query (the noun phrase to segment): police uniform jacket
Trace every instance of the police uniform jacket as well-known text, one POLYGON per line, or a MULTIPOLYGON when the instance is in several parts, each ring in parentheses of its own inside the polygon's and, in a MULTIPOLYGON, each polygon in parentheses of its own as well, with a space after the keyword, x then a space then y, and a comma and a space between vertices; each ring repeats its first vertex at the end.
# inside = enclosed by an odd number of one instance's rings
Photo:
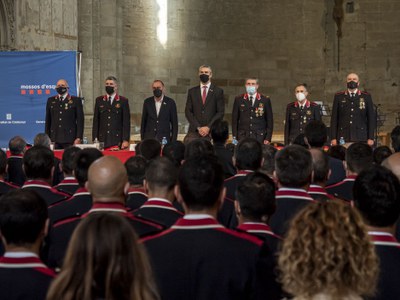
POLYGON ((72 143, 77 138, 83 139, 84 117, 82 103, 82 99, 68 94, 61 102, 59 95, 48 98, 46 108, 45 132, 53 142, 60 143, 72 143))
POLYGON ((135 210, 139 208, 148 200, 148 196, 145 191, 144 188, 129 188, 128 193, 126 204, 129 210, 135 210))
POLYGON ((288 227, 291 220, 300 210, 308 205, 316 202, 304 189, 283 187, 278 189, 276 193, 276 211, 272 216, 270 221, 270 225, 274 233, 280 236, 285 236, 288 227))
POLYGON ((104 147, 107 148, 113 146, 120 146, 123 141, 130 141, 130 111, 128 98, 116 94, 112 103, 109 102, 108 95, 100 96, 96 98, 93 120, 93 141, 97 138, 100 142, 104 142, 104 147))
POLYGON ((133 212, 134 216, 143 219, 156 223, 160 225, 164 228, 168 228, 172 226, 176 221, 184 215, 184 214, 178 211, 168 200, 160 198, 150 198, 137 210, 133 212))
POLYGON ((48 239, 49 247, 47 261, 48 266, 52 268, 60 268, 70 239, 74 230, 81 220, 91 213, 118 213, 127 218, 128 220, 139 237, 157 233, 161 231, 162 227, 154 223, 141 219, 136 218, 132 214, 127 212, 126 208, 123 204, 115 202, 111 202, 107 203, 93 203, 92 207, 89 212, 81 216, 74 216, 54 223, 50 230, 48 239))
POLYGON ((349 201, 353 200, 353 188, 356 177, 357 176, 351 175, 350 175, 342 181, 333 185, 328 186, 327 185, 326 190, 329 194, 333 196, 344 200, 349 201))
POLYGON ((25 182, 25 184, 21 187, 24 189, 32 190, 38 193, 46 202, 49 207, 55 204, 70 198, 70 195, 66 194, 55 189, 50 186, 50 185, 43 181, 37 180, 29 180, 25 182))
POLYGON ((333 199, 334 197, 327 192, 325 188, 320 186, 316 184, 311 184, 309 187, 308 191, 307 191, 310 196, 315 200, 321 202, 325 202, 333 199))
POLYGON ((236 169, 233 164, 233 156, 232 151, 228 150, 225 146, 224 144, 216 143, 214 143, 214 150, 218 158, 223 166, 225 177, 226 178, 228 178, 236 174, 236 169))
POLYGON ((178 124, 177 111, 176 104, 174 100, 164 95, 162 101, 158 116, 157 114, 154 97, 150 97, 144 100, 143 106, 141 126, 141 139, 151 138, 155 138, 161 142, 164 136, 168 142, 177 140, 178 128, 178 124))
POLYGON ((7 181, 8 181, 19 186, 22 186, 26 180, 26 176, 25 175, 22 167, 23 163, 22 159, 24 155, 11 155, 7 160, 7 181))
POLYGON ((400 299, 400 287, 398 280, 400 277, 400 243, 391 234, 384 232, 378 232, 374 231, 368 233, 371 238, 376 250, 376 252, 379 258, 380 270, 378 279, 377 292, 375 296, 371 298, 375 300, 400 299))
POLYGON ((229 178, 225 179, 224 184, 226 188, 226 198, 227 198, 233 201, 236 200, 236 195, 235 195, 237 187, 244 181, 247 175, 253 172, 254 171, 248 170, 239 170, 235 175, 229 178))
POLYGON ((272 108, 270 98, 259 93, 258 92, 255 96, 254 106, 249 99, 247 93, 235 98, 233 106, 232 117, 232 134, 239 140, 248 137, 256 138, 261 144, 265 140, 271 141, 273 129, 273 119, 272 108))
MULTIPOLYGON (((266 281, 271 279, 257 277, 256 269, 269 269, 261 265, 262 249, 263 242, 255 237, 227 229, 211 217, 207 217, 196 219, 190 219, 185 216, 177 221, 171 228, 160 234, 148 237, 141 240, 147 250, 157 283, 161 298, 165 300, 208 299, 230 300, 241 299, 256 299, 257 279, 266 286, 266 281)), ((267 294, 263 294, 264 299, 270 299, 267 294)))
POLYGON ((192 87, 194 88, 189 89, 185 109, 185 115, 189 123, 188 133, 194 133, 198 132, 198 127, 202 127, 206 126, 211 128, 214 123, 218 120, 222 120, 224 115, 225 106, 224 99, 224 93, 222 89, 211 83, 207 95, 204 105, 202 99, 202 91, 200 90, 200 86, 192 87))
POLYGON ((0 196, 6 193, 11 190, 19 188, 18 186, 14 185, 3 180, 0 180, 0 196))
POLYGON ((67 177, 63 179, 58 185, 54 186, 54 188, 64 193, 66 193, 70 195, 72 195, 76 192, 79 187, 78 181, 73 177, 67 177))
POLYGON ((45 300, 47 292, 51 282, 55 278, 55 273, 45 265, 39 258, 31 256, 27 257, 4 257, 0 257, 0 298, 10 300, 30 299, 45 300))
POLYGON ((347 90, 335 94, 333 104, 331 122, 331 138, 339 140, 342 136, 346 142, 350 142, 367 141, 367 139, 373 140, 376 127, 376 115, 371 96, 366 92, 361 92, 359 89, 353 98, 347 90))
POLYGON ((49 213, 49 218, 52 224, 65 219, 82 215, 89 211, 92 205, 92 198, 90 192, 85 188, 79 188, 70 199, 60 202, 50 207, 48 211, 49 213))
POLYGON ((295 138, 300 134, 304 134, 305 128, 308 123, 313 120, 321 120, 320 106, 314 102, 306 101, 302 110, 298 101, 292 102, 287 105, 286 112, 284 139, 286 145, 292 143, 295 138))

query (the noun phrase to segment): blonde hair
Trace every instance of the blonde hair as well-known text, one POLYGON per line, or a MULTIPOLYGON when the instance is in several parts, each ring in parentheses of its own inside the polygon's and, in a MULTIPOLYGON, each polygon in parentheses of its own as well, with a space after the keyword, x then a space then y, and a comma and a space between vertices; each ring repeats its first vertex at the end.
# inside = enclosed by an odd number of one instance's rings
POLYGON ((369 296, 374 294, 378 272, 378 259, 373 245, 370 240, 365 226, 359 213, 349 205, 334 201, 333 202, 319 203, 308 206, 296 215, 292 222, 282 246, 282 250, 279 257, 278 264, 281 272, 280 277, 284 289, 293 295, 308 298, 320 293, 327 293, 334 299, 341 299, 346 296, 353 295, 362 295, 369 296))
POLYGON ((47 300, 78 300, 102 298, 109 300, 154 300, 159 299, 151 272, 150 264, 142 245, 137 243, 137 237, 132 227, 125 218, 117 214, 100 212, 91 214, 82 221, 75 230, 69 244, 61 273, 52 283, 47 296, 47 300))

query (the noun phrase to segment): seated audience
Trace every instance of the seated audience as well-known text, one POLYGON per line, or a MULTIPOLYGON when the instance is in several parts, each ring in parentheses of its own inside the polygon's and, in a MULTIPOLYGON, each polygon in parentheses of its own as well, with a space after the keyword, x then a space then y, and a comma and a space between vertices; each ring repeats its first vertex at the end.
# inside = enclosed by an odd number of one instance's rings
MULTIPOLYGON (((61 162, 58 158, 54 156, 54 164, 53 181, 52 186, 55 186, 59 184, 63 179, 63 175, 61 167, 61 162)), ((34 138, 34 146, 42 146, 47 148, 50 149, 51 141, 50 137, 47 134, 43 133, 38 133, 34 138)))
POLYGON ((387 158, 393 154, 391 149, 387 146, 379 146, 373 150, 373 162, 378 165, 382 165, 380 164, 387 158))
POLYGON ((261 172, 273 179, 274 175, 273 176, 275 169, 275 156, 278 150, 272 145, 271 144, 265 145, 267 144, 263 144, 262 147, 262 152, 263 162, 259 170, 261 172))
POLYGON ((364 143, 360 142, 356 142, 349 146, 346 152, 346 160, 345 164, 346 170, 346 178, 342 181, 336 184, 332 185, 326 187, 327 192, 332 195, 336 198, 342 199, 346 201, 351 201, 353 198, 353 188, 354 182, 358 174, 363 170, 370 167, 373 162, 373 152, 371 147, 364 143))
POLYGON ((95 161, 103 156, 102 152, 94 148, 88 148, 79 151, 76 155, 75 160, 74 174, 79 186, 78 190, 73 195, 69 200, 60 202, 49 208, 49 216, 52 223, 71 217, 76 217, 88 212, 92 205, 92 197, 86 188, 85 185, 88 179, 88 171, 91 164, 95 161))
POLYGON ((23 159, 23 164, 24 170, 27 180, 22 187, 22 189, 27 189, 36 191, 46 202, 49 207, 59 202, 66 200, 70 196, 67 194, 59 191, 51 187, 54 170, 54 154, 49 148, 42 146, 34 146, 25 152, 23 159))
POLYGON ((393 299, 400 299, 400 286, 398 280, 400 277, 400 243, 395 237, 396 223, 400 216, 400 185, 399 181, 395 175, 384 167, 379 166, 375 166, 360 173, 354 184, 354 203, 361 214, 368 228, 370 237, 375 247, 380 263, 380 267, 377 294, 372 299, 380 300, 393 299))
POLYGON ((281 280, 284 290, 293 295, 295 300, 332 300, 336 299, 347 300, 363 300, 362 296, 372 296, 375 289, 378 270, 378 260, 373 247, 367 234, 367 230, 358 212, 350 206, 339 202, 331 201, 308 206, 293 218, 289 228, 287 236, 284 240, 279 258, 279 265, 281 272, 281 280))
MULTIPOLYGON (((324 146, 327 142, 328 137, 327 134, 327 128, 325 124, 321 121, 317 120, 313 120, 308 123, 305 128, 305 136, 308 144, 310 145, 311 149, 318 149, 322 150, 324 146)), ((344 156, 342 160, 340 160, 334 157, 329 156, 329 163, 330 175, 327 182, 326 181, 326 185, 331 185, 341 181, 346 177, 346 173, 343 164, 344 156)))
POLYGON ((183 216, 183 214, 175 208, 172 204, 175 200, 174 190, 177 183, 177 176, 178 170, 170 160, 164 157, 159 157, 150 162, 145 174, 144 186, 148 196, 148 200, 137 210, 132 213, 138 217, 158 224, 165 228, 171 227, 177 220, 183 216))
POLYGON ((328 151, 329 156, 335 158, 341 161, 345 161, 346 151, 346 147, 345 147, 342 145, 334 145, 336 146, 331 146, 328 151))
POLYGON ((39 258, 39 250, 48 229, 47 206, 46 202, 35 192, 23 189, 11 191, 0 198, 0 227, 2 240, 5 245, 5 253, 0 259, 0 298, 9 300, 30 299, 46 300, 46 294, 49 286, 55 275, 39 258))
POLYGON ((317 148, 311 148, 310 152, 312 156, 313 166, 313 171, 312 182, 308 190, 309 195, 315 200, 320 201, 327 201, 334 198, 328 194, 325 188, 329 177, 331 173, 329 167, 329 158, 328 154, 317 148))
POLYGON ((140 144, 135 147, 139 148, 140 154, 144 157, 149 161, 156 158, 160 156, 161 152, 161 145, 159 141, 155 139, 143 139, 140 144))
POLYGON ((13 184, 20 186, 22 186, 26 180, 25 174, 24 174, 22 166, 22 158, 27 148, 27 144, 25 140, 20 136, 16 136, 11 138, 9 142, 9 147, 10 155, 7 161, 8 170, 7 171, 7 180, 13 184))
MULTIPOLYGON (((178 178, 177 198, 185 208, 186 215, 168 230, 160 234, 141 239, 147 249, 159 289, 161 298, 165 300, 194 299, 252 299, 256 297, 258 291, 257 278, 265 285, 266 280, 274 280, 269 278, 260 278, 256 276, 256 269, 264 270, 260 260, 262 241, 255 237, 227 229, 216 221, 218 210, 224 198, 223 178, 224 178, 223 168, 215 156, 198 156, 187 159, 182 166, 178 178)), ((265 299, 270 299, 268 293, 264 292, 265 299)))
POLYGON ((6 153, 2 150, 0 148, 0 196, 6 193, 11 190, 18 188, 20 188, 19 187, 10 183, 5 181, 7 165, 7 157, 6 153))
POLYGON ((227 121, 219 120, 212 125, 211 132, 211 136, 213 143, 215 153, 221 162, 223 166, 224 170, 225 178, 228 178, 236 174, 236 170, 233 164, 233 157, 232 152, 225 147, 227 141, 229 137, 229 125, 227 121))
POLYGON ((181 141, 174 141, 166 144, 162 149, 162 155, 163 157, 167 157, 169 159, 174 163, 176 167, 180 167, 180 164, 181 166, 183 160, 184 160, 185 146, 181 141))
POLYGON ((304 207, 310 204, 314 204, 315 200, 307 193, 311 180, 312 170, 312 158, 309 150, 297 145, 291 145, 285 147, 277 153, 275 163, 275 172, 278 184, 278 190, 276 193, 276 202, 277 208, 275 213, 271 216, 270 224, 273 232, 283 237, 286 233, 287 227, 290 221, 297 212, 304 207))
POLYGON ((131 214, 127 212, 125 205, 125 198, 129 185, 125 167, 119 159, 113 156, 105 156, 96 160, 90 165, 88 173, 88 180, 85 186, 92 196, 93 203, 91 208, 88 213, 81 216, 75 216, 55 223, 50 230, 49 242, 48 265, 55 268, 59 268, 61 266, 68 243, 74 230, 81 220, 93 213, 98 212, 118 213, 125 217, 131 224, 140 237, 156 233, 160 231, 162 227, 151 222, 136 218, 131 214))
POLYGON ((80 148, 74 146, 70 146, 64 150, 61 162, 61 166, 63 173, 63 179, 58 185, 54 187, 58 190, 68 194, 73 195, 79 187, 78 181, 76 179, 73 173, 73 171, 75 168, 76 161, 75 160, 76 155, 80 150, 80 148))
POLYGON ((148 197, 143 185, 146 170, 148 162, 147 159, 140 155, 138 156, 134 156, 128 159, 125 163, 125 167, 127 171, 128 176, 129 186, 127 198, 126 205, 130 210, 136 210, 141 206, 147 201, 148 197))
POLYGON ((122 217, 116 214, 98 212, 90 215, 78 225, 69 244, 62 270, 49 289, 47 300, 68 300, 85 299, 154 300, 159 299, 150 267, 146 254, 141 245, 137 243, 137 236, 128 222, 122 217))
POLYGON ((195 139, 186 144, 185 147, 184 159, 186 160, 192 157, 209 154, 207 155, 215 155, 215 152, 213 147, 210 141, 206 139, 195 139))

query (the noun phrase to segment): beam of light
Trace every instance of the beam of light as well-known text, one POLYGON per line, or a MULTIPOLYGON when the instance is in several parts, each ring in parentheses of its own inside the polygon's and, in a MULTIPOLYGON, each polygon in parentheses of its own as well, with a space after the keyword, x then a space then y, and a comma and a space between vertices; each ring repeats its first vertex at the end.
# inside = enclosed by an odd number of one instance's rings
POLYGON ((168 0, 157 0, 157 3, 159 7, 158 16, 159 23, 157 27, 157 37, 161 45, 165 48, 166 48, 166 44, 168 39, 167 22, 168 4, 168 0))

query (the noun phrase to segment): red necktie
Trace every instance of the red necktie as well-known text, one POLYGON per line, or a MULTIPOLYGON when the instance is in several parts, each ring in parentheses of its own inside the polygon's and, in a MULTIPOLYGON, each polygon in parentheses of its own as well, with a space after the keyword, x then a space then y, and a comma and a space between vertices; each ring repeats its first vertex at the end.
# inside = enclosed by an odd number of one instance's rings
POLYGON ((204 105, 206 100, 207 94, 207 86, 203 86, 202 99, 203 105, 204 105))

